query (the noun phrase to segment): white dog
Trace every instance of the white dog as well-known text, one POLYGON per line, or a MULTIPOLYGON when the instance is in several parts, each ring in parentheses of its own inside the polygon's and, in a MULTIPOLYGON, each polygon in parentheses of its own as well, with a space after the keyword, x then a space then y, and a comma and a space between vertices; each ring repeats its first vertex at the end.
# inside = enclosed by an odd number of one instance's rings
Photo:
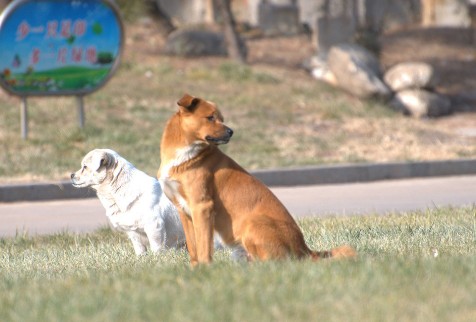
POLYGON ((95 190, 113 227, 126 232, 133 245, 136 254, 140 255, 146 252, 148 243, 153 252, 159 252, 162 248, 179 247, 185 246, 185 235, 176 209, 162 191, 160 184, 156 179, 139 170, 113 150, 107 149, 96 149, 89 152, 83 159, 81 163, 81 169, 71 175, 71 180, 74 187, 90 187, 95 190))

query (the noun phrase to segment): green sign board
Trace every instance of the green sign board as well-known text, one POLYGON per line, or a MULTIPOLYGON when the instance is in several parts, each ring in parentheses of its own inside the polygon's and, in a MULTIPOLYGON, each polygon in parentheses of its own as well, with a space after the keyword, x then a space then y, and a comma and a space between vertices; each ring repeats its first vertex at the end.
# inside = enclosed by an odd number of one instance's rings
POLYGON ((96 90, 106 83, 118 66, 123 44, 123 26, 117 8, 110 0, 18 0, 11 3, 0 16, 0 85, 9 92, 18 96, 73 95, 84 95, 96 90))

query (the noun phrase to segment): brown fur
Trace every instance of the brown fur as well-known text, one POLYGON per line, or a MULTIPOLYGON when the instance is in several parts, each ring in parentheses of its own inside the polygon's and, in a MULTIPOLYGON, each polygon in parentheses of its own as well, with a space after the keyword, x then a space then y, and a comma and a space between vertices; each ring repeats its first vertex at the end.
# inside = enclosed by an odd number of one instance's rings
POLYGON ((329 251, 319 252, 311 251, 306 244, 302 233, 292 216, 272 192, 262 183, 248 173, 234 161, 218 149, 217 145, 227 143, 233 132, 223 124, 223 118, 215 104, 186 94, 178 101, 179 109, 166 124, 161 143, 161 166, 157 175, 163 184, 165 193, 174 203, 179 210, 181 220, 184 227, 188 248, 192 265, 211 262, 213 249, 213 236, 214 230, 219 233, 225 243, 233 245, 242 245, 251 259, 267 260, 271 259, 298 258, 352 257, 357 254, 351 246, 343 246, 329 251))

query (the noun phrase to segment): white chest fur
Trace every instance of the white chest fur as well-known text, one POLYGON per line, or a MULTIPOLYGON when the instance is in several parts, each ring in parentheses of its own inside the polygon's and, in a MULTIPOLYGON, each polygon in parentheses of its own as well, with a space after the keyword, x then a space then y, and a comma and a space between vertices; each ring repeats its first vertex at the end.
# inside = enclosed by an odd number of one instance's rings
POLYGON ((170 174, 170 170, 174 167, 180 166, 182 164, 196 157, 202 150, 206 144, 201 141, 196 141, 190 145, 176 150, 175 154, 175 158, 162 167, 160 181, 162 185, 164 192, 170 200, 175 200, 176 205, 180 207, 186 214, 190 216, 191 214, 188 204, 185 197, 180 193, 180 182, 171 178, 170 174))

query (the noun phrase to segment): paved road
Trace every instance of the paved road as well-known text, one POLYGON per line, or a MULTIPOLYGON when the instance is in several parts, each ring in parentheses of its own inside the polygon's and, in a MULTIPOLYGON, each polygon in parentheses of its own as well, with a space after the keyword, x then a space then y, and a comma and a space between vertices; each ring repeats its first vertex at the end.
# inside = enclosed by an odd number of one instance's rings
MULTIPOLYGON (((380 181, 375 182, 331 185, 322 185, 273 188, 272 190, 295 217, 312 216, 341 215, 359 215, 373 213, 382 214, 452 205, 456 206, 471 205, 476 202, 476 176, 462 176, 419 179, 380 181)), ((102 207, 98 200, 95 198, 61 201, 6 203, 0 203, 0 236, 13 236, 18 232, 27 232, 31 235, 40 234, 48 234, 66 230, 72 232, 87 232, 108 224, 102 207)))

